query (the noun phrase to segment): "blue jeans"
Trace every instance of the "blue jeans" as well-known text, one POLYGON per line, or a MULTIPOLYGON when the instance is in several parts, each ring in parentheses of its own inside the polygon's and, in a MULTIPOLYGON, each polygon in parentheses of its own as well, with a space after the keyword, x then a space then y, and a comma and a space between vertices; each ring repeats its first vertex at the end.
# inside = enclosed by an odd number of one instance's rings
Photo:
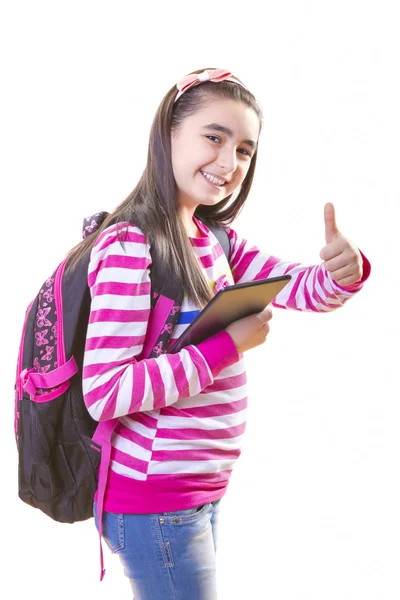
MULTIPOLYGON (((103 538, 112 552, 118 555, 123 565, 125 575, 129 578, 134 595, 134 600, 217 600, 216 573, 216 533, 220 500, 198 507, 180 511, 151 514, 117 514, 103 511, 103 538)), ((97 507, 94 503, 94 514, 96 526, 98 529, 97 507)))

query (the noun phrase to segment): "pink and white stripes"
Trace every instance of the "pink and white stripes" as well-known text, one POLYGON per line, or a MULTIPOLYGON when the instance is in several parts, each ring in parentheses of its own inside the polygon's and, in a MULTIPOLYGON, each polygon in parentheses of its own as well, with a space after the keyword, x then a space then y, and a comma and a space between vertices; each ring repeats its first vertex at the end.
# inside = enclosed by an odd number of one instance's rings
MULTIPOLYGON (((150 250, 143 233, 131 223, 123 236, 123 249, 114 226, 105 230, 92 250, 88 276, 92 302, 84 359, 83 388, 86 405, 95 420, 119 419, 112 441, 111 468, 104 509, 114 512, 147 513, 182 509, 214 500, 224 495, 233 466, 239 455, 246 421, 247 393, 244 363, 228 334, 223 332, 196 346, 190 346, 176 354, 162 354, 157 358, 140 360, 150 312, 150 250)), ((342 306, 362 286, 362 282, 344 290, 330 279, 322 265, 308 267, 284 261, 260 251, 243 240, 232 229, 228 230, 231 243, 231 260, 229 265, 218 241, 205 225, 196 220, 201 237, 191 239, 193 249, 212 288, 224 276, 230 284, 286 274, 292 275, 292 279, 274 301, 274 306, 302 311, 326 312, 342 306)), ((199 311, 185 298, 171 341, 179 337, 199 311)))

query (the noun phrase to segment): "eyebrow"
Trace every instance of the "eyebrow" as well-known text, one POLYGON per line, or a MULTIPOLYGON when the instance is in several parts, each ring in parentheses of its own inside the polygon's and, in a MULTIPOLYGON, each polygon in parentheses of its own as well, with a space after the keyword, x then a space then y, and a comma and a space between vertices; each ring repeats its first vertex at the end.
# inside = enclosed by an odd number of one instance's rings
MULTIPOLYGON (((233 136, 233 131, 229 128, 225 126, 221 125, 217 123, 212 123, 204 126, 203 125, 203 129, 208 129, 216 131, 219 131, 226 134, 228 137, 232 138, 233 136)), ((252 140, 244 140, 243 143, 248 144, 254 151, 256 147, 256 143, 252 140)))

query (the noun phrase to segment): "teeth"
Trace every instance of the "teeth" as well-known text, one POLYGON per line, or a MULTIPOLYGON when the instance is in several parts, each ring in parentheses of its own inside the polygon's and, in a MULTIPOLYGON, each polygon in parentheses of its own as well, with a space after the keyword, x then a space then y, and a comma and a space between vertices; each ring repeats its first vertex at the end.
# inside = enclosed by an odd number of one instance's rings
POLYGON ((220 186, 224 185, 225 181, 224 180, 220 180, 217 178, 213 176, 208 174, 209 173, 202 172, 203 175, 210 181, 215 184, 220 186))

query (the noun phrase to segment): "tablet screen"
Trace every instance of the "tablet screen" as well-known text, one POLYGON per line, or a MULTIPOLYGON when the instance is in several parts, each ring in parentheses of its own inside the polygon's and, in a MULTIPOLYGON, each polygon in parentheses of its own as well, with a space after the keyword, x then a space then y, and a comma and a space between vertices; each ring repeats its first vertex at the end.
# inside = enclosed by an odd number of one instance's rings
POLYGON ((291 279, 290 275, 283 276, 228 286, 219 291, 215 296, 183 333, 166 352, 171 353, 179 352, 183 347, 193 344, 197 344, 221 331, 233 322, 240 319, 262 311, 277 295, 291 279))

